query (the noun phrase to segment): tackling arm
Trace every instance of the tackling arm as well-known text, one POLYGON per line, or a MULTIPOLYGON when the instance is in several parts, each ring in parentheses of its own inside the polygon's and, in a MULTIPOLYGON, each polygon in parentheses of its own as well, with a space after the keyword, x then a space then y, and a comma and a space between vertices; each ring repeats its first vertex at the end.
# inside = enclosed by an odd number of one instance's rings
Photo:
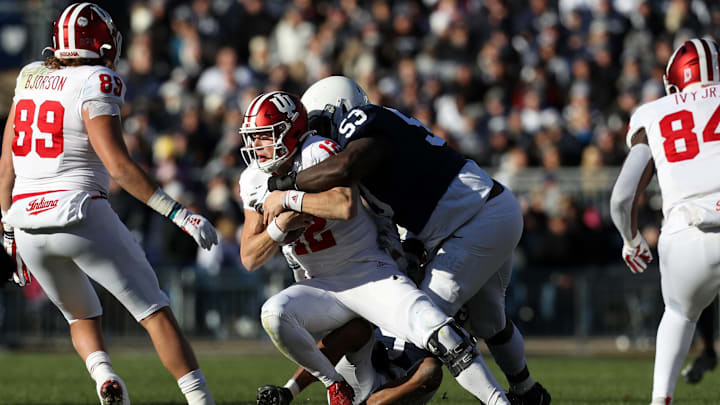
POLYGON ((629 242, 634 239, 637 232, 637 221, 638 211, 637 202, 639 197, 644 191, 653 176, 654 168, 645 130, 641 128, 631 139, 631 148, 612 191, 610 203, 611 207, 611 215, 613 222, 625 241, 629 242))
POLYGON ((274 191, 265 200, 263 209, 264 215, 264 224, 269 224, 271 220, 285 210, 291 210, 296 212, 300 212, 321 218, 335 220, 347 220, 353 218, 357 213, 357 207, 359 196, 357 186, 349 187, 335 187, 327 191, 316 193, 307 193, 293 190, 287 191, 274 191))
POLYGON ((377 137, 367 137, 349 142, 341 152, 309 168, 296 173, 274 176, 268 180, 268 187, 270 191, 277 190, 290 190, 294 189, 309 192, 317 192, 324 191, 336 186, 348 186, 358 181, 378 168, 383 161, 388 158, 391 151, 391 141, 377 137))

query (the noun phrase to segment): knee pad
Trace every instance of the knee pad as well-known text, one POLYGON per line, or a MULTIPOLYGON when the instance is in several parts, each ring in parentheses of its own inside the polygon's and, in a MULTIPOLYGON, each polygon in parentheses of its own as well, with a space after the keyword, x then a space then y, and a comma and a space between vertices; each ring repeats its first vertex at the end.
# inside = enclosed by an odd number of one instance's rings
POLYGON ((427 344, 429 350, 445 364, 453 377, 457 377, 460 373, 472 364, 476 355, 475 346, 478 341, 457 324, 455 320, 451 319, 433 332, 427 344), (445 343, 441 342, 439 334, 442 332, 448 335, 442 339, 445 343))

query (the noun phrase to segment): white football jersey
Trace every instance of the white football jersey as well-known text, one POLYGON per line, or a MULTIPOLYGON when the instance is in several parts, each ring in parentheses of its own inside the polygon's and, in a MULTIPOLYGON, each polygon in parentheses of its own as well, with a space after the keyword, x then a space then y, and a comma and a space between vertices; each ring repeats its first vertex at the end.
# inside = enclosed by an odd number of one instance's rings
POLYGON ((631 137, 641 128, 645 129, 655 166, 663 200, 663 212, 666 219, 670 210, 678 204, 720 191, 720 178, 716 175, 720 170, 720 85, 713 85, 690 91, 668 95, 652 102, 640 106, 631 117, 626 143, 630 146, 631 137))
MULTIPOLYGON (((304 268, 308 277, 312 277, 324 274, 337 272, 353 262, 381 261, 387 263, 394 263, 391 257, 378 247, 376 225, 361 203, 357 215, 349 220, 328 220, 316 217, 313 222, 296 241, 282 247, 283 253, 290 262, 295 262, 304 268)), ((244 170, 240 178, 240 191, 244 209, 259 211, 268 194, 267 179, 271 176, 252 166, 244 170)), ((311 136, 303 142, 300 153, 295 156, 292 170, 298 171, 312 166, 339 152, 340 148, 334 141, 318 136, 311 136)))
POLYGON ((122 106, 126 89, 123 80, 112 70, 103 66, 83 66, 49 69, 40 62, 34 62, 24 67, 18 77, 14 95, 15 115, 13 120, 15 135, 13 143, 13 162, 16 178, 13 195, 59 190, 80 190, 108 193, 109 173, 91 146, 81 113, 84 102, 93 100, 114 103, 122 106))

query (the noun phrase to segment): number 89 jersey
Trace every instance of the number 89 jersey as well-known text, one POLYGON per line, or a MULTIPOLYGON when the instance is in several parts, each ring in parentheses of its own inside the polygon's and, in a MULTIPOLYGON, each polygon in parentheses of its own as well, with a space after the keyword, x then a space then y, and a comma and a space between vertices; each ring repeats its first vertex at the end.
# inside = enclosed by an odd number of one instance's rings
POLYGON ((13 118, 14 134, 12 149, 16 179, 13 195, 36 192, 66 189, 108 192, 109 173, 91 146, 82 117, 81 109, 86 101, 102 101, 122 105, 124 100, 125 88, 123 81, 113 70, 103 66, 81 66, 50 69, 41 62, 34 62, 23 68, 18 77, 14 97, 15 113, 13 118))
POLYGON ((696 91, 688 91, 671 94, 641 106, 633 114, 630 121, 627 142, 629 147, 633 135, 641 128, 645 129, 655 166, 663 200, 663 213, 666 218, 673 207, 686 201, 720 191, 720 177, 715 175, 720 169, 720 86, 701 87, 696 91))

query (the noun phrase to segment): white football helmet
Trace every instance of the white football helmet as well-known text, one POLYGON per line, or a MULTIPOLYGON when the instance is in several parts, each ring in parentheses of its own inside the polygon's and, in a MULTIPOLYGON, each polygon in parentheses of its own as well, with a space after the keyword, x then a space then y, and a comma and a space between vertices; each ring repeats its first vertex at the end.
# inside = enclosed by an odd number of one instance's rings
POLYGON ((318 81, 308 88, 302 96, 301 101, 307 110, 310 129, 315 130, 321 135, 330 138, 331 129, 337 127, 345 114, 350 110, 356 107, 369 104, 368 98, 364 90, 354 81, 344 76, 331 76, 318 81))

